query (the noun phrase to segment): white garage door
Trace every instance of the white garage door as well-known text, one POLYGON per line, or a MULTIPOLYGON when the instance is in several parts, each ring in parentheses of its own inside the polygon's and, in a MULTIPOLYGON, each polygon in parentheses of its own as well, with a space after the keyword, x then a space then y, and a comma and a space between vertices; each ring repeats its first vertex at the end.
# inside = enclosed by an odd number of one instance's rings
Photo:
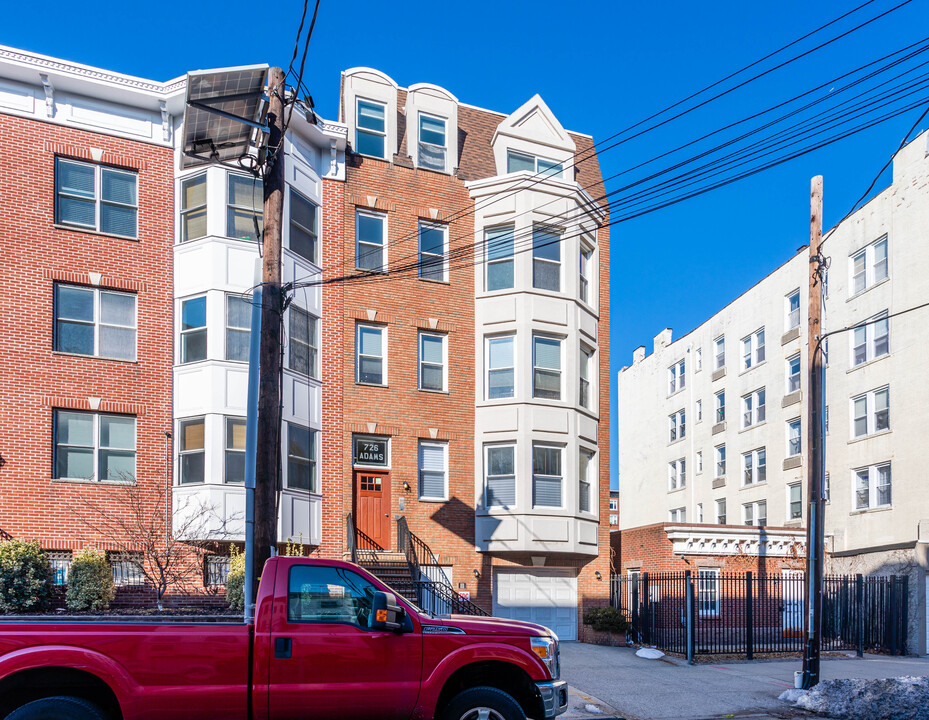
POLYGON ((495 576, 495 588, 493 600, 493 615, 501 617, 529 621, 543 625, 553 630, 561 640, 577 640, 577 578, 574 570, 547 569, 535 568, 531 570, 511 571, 496 571, 495 576))

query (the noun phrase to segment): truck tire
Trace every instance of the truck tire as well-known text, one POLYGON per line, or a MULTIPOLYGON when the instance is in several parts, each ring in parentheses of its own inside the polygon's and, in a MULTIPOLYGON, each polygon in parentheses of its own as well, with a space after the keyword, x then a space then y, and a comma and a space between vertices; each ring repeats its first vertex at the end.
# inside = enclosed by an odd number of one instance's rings
POLYGON ((106 717, 98 707, 89 701, 80 698, 68 696, 55 696, 32 701, 18 708, 7 716, 5 720, 106 720, 106 717))
POLYGON ((519 704, 511 695, 497 688, 484 686, 469 689, 460 693, 451 700, 442 714, 442 720, 526 720, 525 713, 519 704))

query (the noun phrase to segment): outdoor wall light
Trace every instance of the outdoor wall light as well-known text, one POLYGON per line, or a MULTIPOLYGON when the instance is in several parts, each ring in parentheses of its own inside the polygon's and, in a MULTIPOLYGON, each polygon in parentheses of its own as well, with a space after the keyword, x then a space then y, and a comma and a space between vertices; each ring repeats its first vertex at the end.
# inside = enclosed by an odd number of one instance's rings
POLYGON ((602 575, 600 571, 595 571, 595 576, 598 581, 602 580, 602 575))
POLYGON ((480 576, 480 572, 476 569, 474 569, 473 572, 475 579, 478 579, 480 576))
POLYGON ((411 488, 410 484, 406 481, 403 482, 403 487, 404 491, 408 492, 412 489, 411 488))

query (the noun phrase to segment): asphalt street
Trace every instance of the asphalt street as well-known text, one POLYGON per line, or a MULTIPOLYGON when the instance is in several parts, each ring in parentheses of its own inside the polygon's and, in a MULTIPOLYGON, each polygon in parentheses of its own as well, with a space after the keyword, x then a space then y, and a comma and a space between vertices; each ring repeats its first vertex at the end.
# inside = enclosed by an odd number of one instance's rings
MULTIPOLYGON (((649 660, 636 657, 634 649, 607 647, 578 643, 564 643, 561 648, 562 676, 581 698, 589 695, 592 704, 603 710, 601 717, 618 717, 630 720, 699 720, 704 718, 739 717, 756 719, 810 716, 779 700, 778 696, 785 690, 793 687, 793 673, 801 668, 800 659, 688 664, 683 661, 666 657, 658 660, 649 660)), ((823 658, 821 667, 822 679, 895 677, 905 675, 929 676, 929 658, 897 657, 867 655, 862 659, 853 657, 823 658)))

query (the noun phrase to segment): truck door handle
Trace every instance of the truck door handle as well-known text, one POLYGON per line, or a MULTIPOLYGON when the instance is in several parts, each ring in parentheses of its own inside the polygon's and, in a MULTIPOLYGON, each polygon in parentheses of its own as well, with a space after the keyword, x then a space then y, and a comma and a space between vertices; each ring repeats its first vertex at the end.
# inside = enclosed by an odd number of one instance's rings
POLYGON ((292 653, 292 638, 288 637, 276 637, 274 644, 274 658, 286 659, 291 657, 292 653))

